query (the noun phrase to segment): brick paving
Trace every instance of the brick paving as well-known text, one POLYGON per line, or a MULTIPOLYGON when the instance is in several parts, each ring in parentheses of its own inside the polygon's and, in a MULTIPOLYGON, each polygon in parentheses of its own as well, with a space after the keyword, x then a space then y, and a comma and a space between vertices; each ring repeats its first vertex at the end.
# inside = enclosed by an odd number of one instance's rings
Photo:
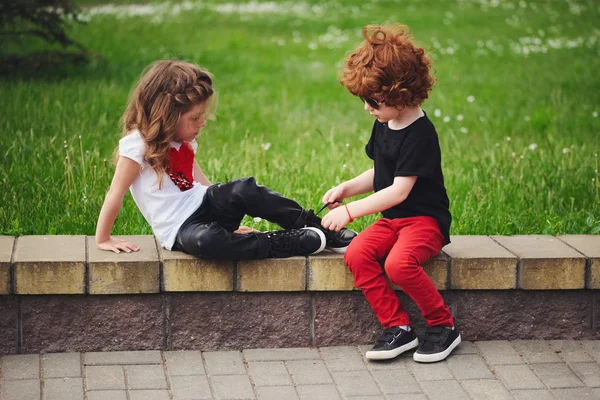
POLYGON ((453 355, 443 362, 432 364, 417 364, 408 354, 391 361, 369 362, 363 356, 369 346, 354 346, 286 349, 251 349, 240 351, 140 351, 14 355, 2 357, 0 374, 0 400, 155 400, 248 399, 300 400, 369 399, 395 400, 400 399, 486 399, 600 399, 600 341, 563 341, 520 340, 512 341, 464 342, 453 355))

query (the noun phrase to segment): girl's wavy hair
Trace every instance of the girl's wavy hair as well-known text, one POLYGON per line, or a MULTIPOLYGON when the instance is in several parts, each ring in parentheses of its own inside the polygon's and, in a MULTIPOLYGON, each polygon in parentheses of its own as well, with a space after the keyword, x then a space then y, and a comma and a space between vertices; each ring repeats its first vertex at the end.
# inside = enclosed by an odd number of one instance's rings
POLYGON ((122 118, 123 128, 123 137, 138 129, 146 145, 144 159, 157 174, 159 187, 162 188, 163 176, 170 166, 169 154, 171 141, 175 140, 180 116, 195 106, 207 102, 206 117, 213 119, 216 108, 216 102, 212 79, 209 73, 198 66, 187 62, 167 60, 159 60, 147 66, 130 96, 127 108, 122 118))
POLYGON ((414 44, 408 26, 387 23, 383 25, 370 25, 363 28, 364 41, 353 51, 347 56, 346 63, 341 84, 346 87, 351 94, 362 97, 382 96, 386 105, 400 107, 420 106, 427 98, 436 80, 430 73, 432 62, 423 49, 414 44))

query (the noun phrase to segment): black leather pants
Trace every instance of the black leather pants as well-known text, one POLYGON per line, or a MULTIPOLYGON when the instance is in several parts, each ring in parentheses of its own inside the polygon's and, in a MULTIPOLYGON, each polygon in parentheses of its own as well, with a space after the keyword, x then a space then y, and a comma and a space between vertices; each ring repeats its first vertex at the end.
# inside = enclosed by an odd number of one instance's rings
POLYGON ((183 251, 199 258, 210 259, 229 259, 236 260, 268 258, 270 245, 264 233, 234 234, 245 214, 262 218, 277 224, 286 229, 294 228, 304 210, 298 203, 281 195, 265 186, 258 185, 253 177, 235 180, 224 184, 216 184, 209 187, 201 205, 183 224, 179 229, 173 249, 183 251))

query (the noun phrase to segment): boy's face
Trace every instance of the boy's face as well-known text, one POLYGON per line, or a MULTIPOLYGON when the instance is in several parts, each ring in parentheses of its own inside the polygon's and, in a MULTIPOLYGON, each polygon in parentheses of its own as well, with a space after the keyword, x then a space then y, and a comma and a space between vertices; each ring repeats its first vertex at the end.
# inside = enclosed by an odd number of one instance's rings
POLYGON ((205 126, 206 122, 205 115, 207 108, 207 102, 192 107, 190 110, 181 115, 177 128, 177 141, 191 141, 196 138, 201 128, 205 126))
POLYGON ((373 96, 372 98, 378 104, 378 108, 375 108, 368 103, 370 102, 364 101, 364 109, 367 111, 381 123, 386 123, 393 119, 397 118, 401 113, 401 111, 394 107, 388 106, 383 102, 383 98, 379 96, 373 96))

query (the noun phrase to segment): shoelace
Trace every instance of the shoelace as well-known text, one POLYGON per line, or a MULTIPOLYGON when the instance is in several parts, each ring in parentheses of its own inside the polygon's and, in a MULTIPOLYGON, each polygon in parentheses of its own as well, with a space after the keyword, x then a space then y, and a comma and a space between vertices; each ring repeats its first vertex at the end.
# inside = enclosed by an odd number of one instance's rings
POLYGON ((299 245, 298 240, 293 240, 300 235, 300 230, 294 230, 274 231, 267 233, 267 238, 271 239, 271 249, 274 251, 288 251, 292 253, 297 253, 299 245))

